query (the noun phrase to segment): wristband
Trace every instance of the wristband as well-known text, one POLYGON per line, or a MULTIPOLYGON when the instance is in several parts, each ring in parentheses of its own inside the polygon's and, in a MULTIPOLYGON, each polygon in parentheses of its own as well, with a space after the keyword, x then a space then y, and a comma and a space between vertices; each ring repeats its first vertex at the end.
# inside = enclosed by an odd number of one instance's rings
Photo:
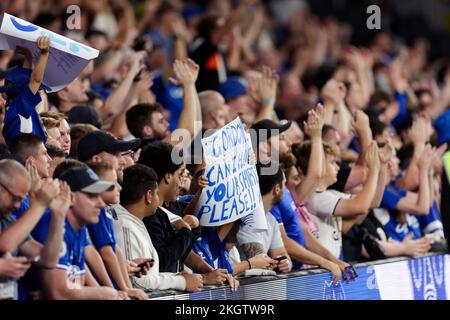
POLYGON ((262 105, 272 105, 274 104, 274 100, 272 99, 262 99, 262 105))
POLYGON ((249 269, 252 269, 252 266, 249 259, 246 260, 249 266, 249 269))

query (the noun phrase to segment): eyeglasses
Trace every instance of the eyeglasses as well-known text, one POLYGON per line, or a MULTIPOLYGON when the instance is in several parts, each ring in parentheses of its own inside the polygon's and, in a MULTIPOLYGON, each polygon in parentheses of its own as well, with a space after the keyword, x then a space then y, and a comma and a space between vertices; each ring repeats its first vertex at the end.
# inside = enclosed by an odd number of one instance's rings
POLYGON ((22 203, 24 199, 24 197, 18 196, 11 192, 9 188, 7 188, 4 184, 0 182, 0 186, 2 186, 10 195, 12 199, 13 203, 22 203))
POLYGON ((133 160, 134 158, 135 152, 132 150, 128 150, 130 151, 126 151, 118 154, 123 157, 124 156, 128 156, 132 158, 133 160))

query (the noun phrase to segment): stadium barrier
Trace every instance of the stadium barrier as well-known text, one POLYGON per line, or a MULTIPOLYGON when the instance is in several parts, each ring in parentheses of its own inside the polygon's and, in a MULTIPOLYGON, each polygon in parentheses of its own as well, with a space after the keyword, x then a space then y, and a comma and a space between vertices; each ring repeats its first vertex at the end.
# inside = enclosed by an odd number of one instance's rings
POLYGON ((444 254, 432 254, 425 257, 413 259, 403 258, 395 258, 356 264, 354 266, 358 276, 357 280, 349 283, 340 282, 336 285, 332 283, 330 273, 322 269, 313 269, 295 272, 285 275, 239 278, 240 286, 237 291, 232 292, 230 288, 225 286, 207 286, 201 292, 193 293, 181 293, 177 291, 154 291, 150 293, 150 299, 165 300, 446 300, 450 299, 450 255, 444 254))

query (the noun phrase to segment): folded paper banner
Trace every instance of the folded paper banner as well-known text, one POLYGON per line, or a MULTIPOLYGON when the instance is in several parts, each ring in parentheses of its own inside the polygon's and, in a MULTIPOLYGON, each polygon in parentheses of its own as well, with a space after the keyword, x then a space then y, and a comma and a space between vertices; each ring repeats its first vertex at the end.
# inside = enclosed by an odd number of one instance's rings
POLYGON ((259 187, 259 182, 255 164, 249 164, 249 155, 252 149, 249 137, 246 133, 239 118, 237 118, 224 127, 208 137, 201 140, 206 165, 205 174, 210 184, 203 190, 197 206, 197 215, 202 226, 217 226, 229 223, 248 216, 247 223, 254 228, 263 230, 267 228, 264 211, 261 206, 262 200, 259 187))
POLYGON ((26 47, 31 53, 35 64, 40 54, 36 41, 39 36, 48 36, 51 42, 49 58, 44 75, 43 84, 47 92, 54 92, 62 89, 72 82, 81 72, 91 60, 98 57, 99 51, 90 47, 77 42, 68 38, 45 29, 13 16, 3 12, 0 16, 0 50, 14 50, 17 46, 26 47))

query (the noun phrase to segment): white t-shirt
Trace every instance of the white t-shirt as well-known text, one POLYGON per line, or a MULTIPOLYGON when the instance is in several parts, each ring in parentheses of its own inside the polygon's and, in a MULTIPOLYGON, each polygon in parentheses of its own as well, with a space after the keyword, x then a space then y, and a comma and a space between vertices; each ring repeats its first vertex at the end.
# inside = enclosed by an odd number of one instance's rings
MULTIPOLYGON (((285 247, 284 246, 281 236, 279 223, 275 219, 272 214, 268 213, 266 216, 268 229, 264 231, 260 231, 258 232, 254 229, 246 225, 241 225, 241 226, 237 234, 237 246, 247 243, 259 243, 263 245, 264 253, 266 253, 270 250, 277 249, 285 247)), ((241 252, 241 259, 244 260, 248 257, 243 257, 241 252)))
POLYGON ((342 246, 342 236, 341 232, 342 228, 342 218, 334 215, 334 212, 338 204, 341 199, 350 199, 352 195, 333 190, 317 190, 311 197, 306 206, 318 226, 319 232, 319 242, 324 246, 336 257, 340 257, 342 246))

